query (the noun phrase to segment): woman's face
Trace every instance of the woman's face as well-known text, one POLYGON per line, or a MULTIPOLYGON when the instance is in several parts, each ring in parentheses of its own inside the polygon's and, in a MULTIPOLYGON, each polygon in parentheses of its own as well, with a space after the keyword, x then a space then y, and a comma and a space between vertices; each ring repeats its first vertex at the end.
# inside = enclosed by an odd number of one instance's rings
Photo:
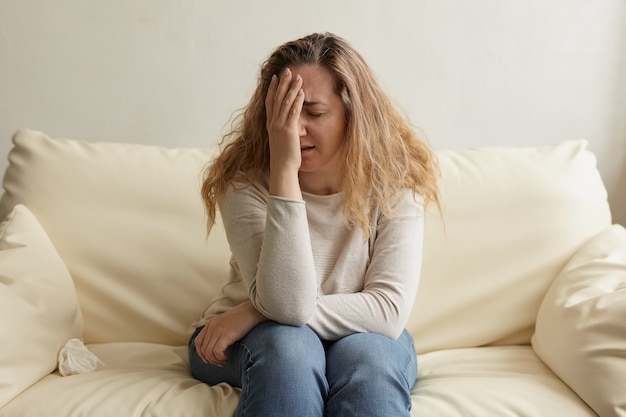
POLYGON ((338 191, 336 187, 341 166, 343 162, 341 149, 344 142, 346 126, 344 105, 340 97, 335 91, 335 80, 331 72, 325 68, 314 65, 299 65, 291 68, 293 75, 299 74, 303 79, 304 102, 299 121, 299 131, 302 161, 300 169, 300 180, 303 191, 326 194, 338 191), (311 189, 307 191, 307 184, 311 189))

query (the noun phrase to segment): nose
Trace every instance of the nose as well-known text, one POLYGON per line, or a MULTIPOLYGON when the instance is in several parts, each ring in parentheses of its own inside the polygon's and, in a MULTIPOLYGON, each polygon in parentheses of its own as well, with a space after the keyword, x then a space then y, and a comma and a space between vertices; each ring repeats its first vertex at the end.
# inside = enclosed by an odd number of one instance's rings
POLYGON ((299 136, 301 137, 306 136, 307 132, 305 121, 303 117, 301 115, 298 122, 299 136))

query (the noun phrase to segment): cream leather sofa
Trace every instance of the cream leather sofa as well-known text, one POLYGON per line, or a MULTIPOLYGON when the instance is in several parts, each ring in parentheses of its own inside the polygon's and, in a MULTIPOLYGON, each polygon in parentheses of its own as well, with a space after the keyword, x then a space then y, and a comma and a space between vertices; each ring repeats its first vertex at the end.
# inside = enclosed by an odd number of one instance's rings
MULTIPOLYGON (((0 417, 233 416, 239 392, 225 385, 210 387, 191 378, 187 362, 187 329, 210 300, 218 296, 227 274, 229 249, 220 226, 206 239, 204 214, 199 195, 201 168, 210 158, 210 149, 168 149, 143 145, 52 139, 41 133, 24 129, 15 134, 0 207, 0 285, 0 417), (79 337, 102 362, 96 371, 63 376, 56 370, 59 350, 71 339, 79 337)), ((416 341, 420 375, 413 392, 413 416, 442 417, 626 417, 626 230, 611 223, 605 189, 584 141, 571 141, 552 146, 529 148, 492 148, 439 151, 444 220, 432 208, 427 215, 426 253, 419 294, 408 327, 416 341)))

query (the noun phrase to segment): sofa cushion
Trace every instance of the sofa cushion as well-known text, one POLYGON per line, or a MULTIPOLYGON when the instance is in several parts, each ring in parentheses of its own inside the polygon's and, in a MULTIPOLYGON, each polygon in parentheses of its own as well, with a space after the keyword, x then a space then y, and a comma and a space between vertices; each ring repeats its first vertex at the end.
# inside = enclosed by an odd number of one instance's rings
MULTIPOLYGON (((107 365, 94 372, 63 378, 56 373, 47 376, 0 410, 2 417, 25 416, 80 416, 99 417, 122 416, 172 416, 181 417, 202 416, 213 417, 234 415, 240 391, 223 384, 211 387, 194 379, 189 375, 186 348, 144 343, 110 343, 89 346, 107 365)), ((412 392, 412 415, 457 417, 474 416, 577 417, 598 417, 591 409, 538 359, 530 346, 498 346, 447 350, 421 355, 418 380, 412 392)))
POLYGON ((69 272, 45 232, 31 212, 25 206, 17 205, 0 225, 0 330, 0 407, 57 367, 57 355, 61 347, 70 339, 81 337, 82 321, 75 291, 69 272))
POLYGON ((201 171, 212 155, 209 149, 171 149, 137 144, 103 143, 51 138, 40 132, 21 130, 13 136, 14 146, 9 155, 9 165, 4 178, 5 193, 0 202, 0 213, 10 206, 19 203, 27 204, 47 231, 72 274, 83 313, 85 343, 138 341, 179 345, 187 343, 187 325, 198 319, 205 306, 219 294, 228 271, 229 249, 220 224, 207 240, 204 211, 200 197, 201 171))
POLYGON ((476 417, 514 416, 535 417, 598 417, 590 408, 537 357, 530 346, 490 346, 486 347, 453 349, 430 352, 419 356, 419 372, 416 385, 412 391, 412 416, 476 417))
POLYGON ((572 258, 557 278, 543 300, 537 319, 536 330, 532 340, 533 348, 552 370, 576 392, 602 417, 626 417, 626 231, 621 225, 613 225, 588 241, 572 258))
POLYGON ((240 391, 225 384, 210 386, 194 379, 189 373, 186 346, 173 346, 137 342, 88 345, 89 349, 105 362, 105 366, 94 372, 63 377, 56 372, 47 376, 24 392, 0 410, 1 417, 39 416, 82 416, 97 417, 128 416, 215 417, 232 416, 237 405, 240 391))
POLYGON ((441 172, 440 188, 443 206, 443 219, 432 206, 427 214, 422 278, 414 309, 408 327, 414 336, 417 352, 427 352, 443 349, 489 345, 530 344, 538 308, 549 286, 570 257, 585 241, 610 224, 611 219, 606 192, 596 165, 596 158, 586 147, 586 141, 574 140, 549 146, 531 147, 493 147, 437 151, 441 172))

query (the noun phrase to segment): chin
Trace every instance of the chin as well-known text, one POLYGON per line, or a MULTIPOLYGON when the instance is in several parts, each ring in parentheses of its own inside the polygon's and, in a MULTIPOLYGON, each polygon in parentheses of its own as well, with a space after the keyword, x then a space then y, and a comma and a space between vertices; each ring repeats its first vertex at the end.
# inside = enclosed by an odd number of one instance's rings
POLYGON ((300 167, 299 172, 302 173, 311 173, 316 171, 317 169, 317 167, 312 167, 309 165, 304 165, 300 167))

